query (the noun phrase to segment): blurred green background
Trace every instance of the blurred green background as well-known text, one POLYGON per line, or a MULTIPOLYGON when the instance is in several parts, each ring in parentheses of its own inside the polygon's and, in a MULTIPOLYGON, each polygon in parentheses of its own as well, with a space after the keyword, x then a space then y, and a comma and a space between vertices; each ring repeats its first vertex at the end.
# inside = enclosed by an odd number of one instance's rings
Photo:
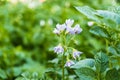
POLYGON ((28 72, 31 74, 35 72, 37 72, 40 78, 42 75, 49 65, 48 66, 48 61, 53 59, 57 56, 56 55, 53 51, 53 47, 57 45, 58 44, 57 37, 53 32, 53 28, 55 27, 57 23, 62 23, 67 19, 74 19, 76 23, 80 24, 83 29, 82 33, 76 37, 76 41, 73 42, 75 48, 85 53, 84 57, 93 57, 94 53, 99 50, 103 48, 104 48, 104 41, 102 41, 102 38, 100 43, 99 38, 89 33, 89 28, 90 28, 87 24, 90 20, 86 17, 78 12, 74 7, 75 6, 83 6, 87 5, 95 9, 108 9, 108 7, 115 4, 115 2, 119 2, 119 0, 68 0, 0 0, 0 80, 13 80, 20 76, 24 72, 28 72))

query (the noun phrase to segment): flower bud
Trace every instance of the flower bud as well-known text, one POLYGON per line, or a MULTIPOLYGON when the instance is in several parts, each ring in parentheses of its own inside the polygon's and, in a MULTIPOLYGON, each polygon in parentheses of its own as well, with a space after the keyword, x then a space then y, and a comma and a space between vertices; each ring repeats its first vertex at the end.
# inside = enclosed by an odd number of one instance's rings
POLYGON ((88 24, 88 26, 93 26, 94 24, 94 22, 93 21, 89 21, 88 24))

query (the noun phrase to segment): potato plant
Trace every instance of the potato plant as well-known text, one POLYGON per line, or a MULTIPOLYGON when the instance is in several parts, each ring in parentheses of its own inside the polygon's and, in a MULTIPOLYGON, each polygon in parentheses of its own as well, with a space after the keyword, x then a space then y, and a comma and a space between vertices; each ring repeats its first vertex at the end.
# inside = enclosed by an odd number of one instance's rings
MULTIPOLYGON (((66 20, 66 23, 61 25, 59 24, 57 24, 55 30, 54 28, 54 33, 61 37, 60 39, 59 39, 61 43, 56 47, 54 48, 54 52, 61 55, 61 56, 50 62, 60 66, 59 67, 59 69, 63 69, 59 75, 62 77, 59 80, 69 80, 70 78, 70 74, 74 75, 72 79, 79 80, 120 80, 120 11, 120 7, 118 6, 113 6, 111 7, 107 10, 96 10, 91 8, 87 6, 84 6, 80 7, 75 7, 80 13, 84 14, 88 18, 94 22, 92 23, 90 23, 91 28, 89 30, 89 34, 94 34, 92 35, 99 39, 97 40, 101 42, 103 42, 105 47, 103 48, 101 47, 100 49, 93 53, 95 57, 91 58, 80 58, 80 54, 83 53, 75 50, 75 53, 73 47, 70 47, 69 39, 70 40, 72 40, 74 42, 75 39, 72 37, 68 37, 73 35, 78 31, 82 31, 78 25, 77 29, 76 26, 71 28, 68 26, 71 26, 73 24, 73 20, 66 20), (73 57, 75 60, 73 61, 72 61, 69 59, 73 57), (79 57, 78 61, 76 61, 77 56, 78 57, 79 57), (66 70, 66 74, 64 73, 64 68, 66 70), (69 70, 74 71, 74 73, 68 72, 71 71, 69 70), (67 46, 67 41, 69 43, 68 45, 67 46), (64 37, 65 34, 67 37, 64 37), (70 68, 66 68, 66 66, 68 67, 70 68), (70 34, 69 36, 66 35, 70 34), (64 62, 67 61, 66 63, 64 62), (63 66, 65 67, 62 67, 63 66)), ((55 69, 48 71, 49 72, 53 72, 54 74, 58 74, 58 72, 59 71, 52 71, 55 69)), ((54 78, 58 80, 58 78, 54 78)), ((83 51, 84 55, 85 53, 83 51)), ((84 33, 84 30, 83 31, 84 33)))
MULTIPOLYGON (((120 11, 119 0, 74 0, 30 0, 28 0, 32 2, 27 4, 19 2, 17 3, 11 3, 10 0, 1 0, 0 3, 0 80, 120 80, 120 40, 120 11), (37 4, 33 6, 36 1, 37 4), (39 1, 41 2, 39 5, 39 1)), ((21 0, 19 1, 25 1, 21 0)))

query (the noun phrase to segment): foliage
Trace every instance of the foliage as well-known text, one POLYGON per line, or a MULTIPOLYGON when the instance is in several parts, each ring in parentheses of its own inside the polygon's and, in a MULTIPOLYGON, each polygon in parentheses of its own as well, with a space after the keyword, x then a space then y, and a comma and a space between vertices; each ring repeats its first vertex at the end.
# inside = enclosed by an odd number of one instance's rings
MULTIPOLYGON (((119 36, 120 30, 120 18, 119 20, 120 14, 120 6, 113 6, 108 8, 108 5, 111 5, 112 0, 83 0, 85 1, 77 0, 45 0, 45 2, 39 4, 34 7, 29 3, 23 3, 19 2, 15 4, 10 2, 12 0, 0 0, 0 80, 32 80, 30 79, 37 80, 60 80, 62 75, 61 66, 61 60, 60 56, 58 56, 52 51, 54 46, 58 44, 58 38, 53 33, 53 29, 57 23, 63 23, 66 19, 70 18, 75 20, 75 23, 79 23, 84 31, 80 35, 76 35, 76 37, 72 40, 70 45, 76 49, 85 53, 81 55, 75 65, 65 68, 66 80, 85 80, 89 79, 94 80, 119 80, 120 70, 120 34, 119 36), (86 23, 93 20, 94 24, 90 27, 86 23), (84 7, 77 7, 76 10, 74 6, 83 6, 84 7), (77 8, 82 14, 77 13, 77 8), (110 76, 114 74, 116 76, 110 76), (85 7, 84 5, 89 5, 85 7), (85 16, 81 15, 84 14, 85 16), (109 10, 104 10, 107 9, 109 10)), ((118 2, 120 0, 115 0, 118 2)))
MULTIPOLYGON (((93 25, 89 32, 99 37, 104 40, 106 45, 105 44, 106 48, 101 50, 97 53, 96 54, 94 58, 95 60, 95 70, 94 70, 97 74, 97 78, 95 79, 100 80, 118 80, 120 79, 119 76, 120 76, 119 72, 120 66, 118 62, 119 62, 119 59, 120 53, 118 49, 119 49, 118 45, 120 44, 120 35, 119 37, 120 32, 119 27, 120 29, 120 22, 119 24, 120 19, 119 18, 119 14, 117 13, 118 9, 117 10, 116 12, 116 8, 117 8, 119 7, 112 7, 112 10, 95 10, 87 6, 83 6, 85 7, 76 7, 77 10, 85 15, 89 18, 96 22, 96 24, 94 27, 93 25), (109 22, 109 21, 113 23, 112 24, 110 23, 109 22), (113 34, 111 32, 112 30, 113 34), (113 58, 114 55, 114 60, 113 58), (114 12, 113 10, 114 8, 114 12)), ((79 70, 75 70, 77 73, 77 74, 80 78, 82 77, 81 72, 77 71, 80 70, 82 71, 81 68, 75 68, 78 69, 79 70), (78 74, 79 72, 80 74, 78 74)), ((91 74, 87 74, 85 75, 89 75, 91 74)), ((88 70, 85 71, 89 72, 88 70)), ((84 79, 87 80, 87 79, 88 78, 84 79)))

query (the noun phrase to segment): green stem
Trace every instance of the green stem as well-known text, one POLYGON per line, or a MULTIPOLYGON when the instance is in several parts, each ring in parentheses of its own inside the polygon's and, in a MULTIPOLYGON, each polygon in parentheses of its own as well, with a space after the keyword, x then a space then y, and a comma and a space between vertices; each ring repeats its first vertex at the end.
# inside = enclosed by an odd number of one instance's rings
POLYGON ((69 46, 70 42, 74 39, 75 35, 72 37, 71 38, 67 43, 66 45, 69 46))
POLYGON ((64 78, 64 52, 62 58, 63 58, 62 61, 62 80, 66 80, 64 78))
POLYGON ((62 80, 65 80, 65 76, 64 67, 65 61, 64 63, 65 58, 66 46, 66 36, 65 38, 64 33, 61 37, 62 39, 61 43, 62 43, 63 46, 64 44, 64 51, 62 57, 62 80))
POLYGON ((106 38, 106 51, 107 55, 109 55, 108 48, 108 40, 106 38))
POLYGON ((99 71, 98 73, 98 80, 102 80, 99 78, 101 77, 99 71))

